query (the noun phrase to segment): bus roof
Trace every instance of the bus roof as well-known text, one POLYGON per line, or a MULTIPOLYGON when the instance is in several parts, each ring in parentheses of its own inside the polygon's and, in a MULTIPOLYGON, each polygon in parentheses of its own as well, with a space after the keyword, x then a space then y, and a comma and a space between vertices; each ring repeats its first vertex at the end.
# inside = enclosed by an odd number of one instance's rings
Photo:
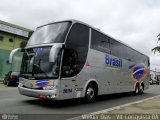
POLYGON ((71 22, 72 24, 72 25, 76 23, 84 24, 85 25, 103 34, 115 40, 116 41, 117 41, 130 48, 136 51, 145 56, 149 58, 148 56, 140 52, 129 45, 128 45, 120 40, 116 39, 113 37, 101 31, 101 30, 90 25, 81 21, 73 19, 68 19, 70 20, 59 21, 55 22, 51 22, 47 24, 37 27, 38 28, 48 25, 56 23, 67 22, 71 22))

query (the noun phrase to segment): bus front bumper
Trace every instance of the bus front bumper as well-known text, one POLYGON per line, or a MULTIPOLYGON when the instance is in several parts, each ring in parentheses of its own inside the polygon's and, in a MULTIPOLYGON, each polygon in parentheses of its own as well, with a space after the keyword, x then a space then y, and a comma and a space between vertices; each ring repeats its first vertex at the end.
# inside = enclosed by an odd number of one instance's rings
POLYGON ((21 87, 19 85, 18 89, 20 94, 31 97, 42 98, 43 99, 47 99, 58 100, 57 90, 56 89, 54 90, 38 90, 32 89, 21 87))

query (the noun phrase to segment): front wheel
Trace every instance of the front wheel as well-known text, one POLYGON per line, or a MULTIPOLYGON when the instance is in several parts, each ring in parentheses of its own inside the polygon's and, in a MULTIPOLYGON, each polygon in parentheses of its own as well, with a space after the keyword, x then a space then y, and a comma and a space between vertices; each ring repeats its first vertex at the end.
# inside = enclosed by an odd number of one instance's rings
POLYGON ((94 86, 90 85, 89 85, 86 90, 85 95, 85 101, 88 103, 90 103, 94 101, 97 95, 97 92, 94 86))

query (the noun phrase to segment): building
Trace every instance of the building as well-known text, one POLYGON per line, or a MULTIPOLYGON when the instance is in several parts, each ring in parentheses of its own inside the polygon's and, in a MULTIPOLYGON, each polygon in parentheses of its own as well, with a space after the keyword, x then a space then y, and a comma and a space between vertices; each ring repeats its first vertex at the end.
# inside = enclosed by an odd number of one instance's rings
MULTIPOLYGON (((11 70, 12 70, 12 66, 13 65, 9 64, 9 55, 12 49, 16 48, 23 47, 26 45, 27 41, 33 32, 32 30, 21 27, 10 23, 5 22, 0 20, 0 79, 4 79, 5 75, 11 70)), ((19 59, 18 56, 17 59, 19 59)), ((20 64, 19 62, 18 64, 20 64)))

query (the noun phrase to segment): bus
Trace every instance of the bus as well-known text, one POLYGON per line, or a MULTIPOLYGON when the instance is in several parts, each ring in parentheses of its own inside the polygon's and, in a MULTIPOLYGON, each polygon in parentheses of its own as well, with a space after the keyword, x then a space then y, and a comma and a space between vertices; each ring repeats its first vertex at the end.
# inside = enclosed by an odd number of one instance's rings
POLYGON ((84 98, 88 102, 92 102, 99 95, 118 93, 127 92, 133 92, 136 94, 142 94, 149 86, 149 80, 150 76, 149 72, 150 64, 149 57, 141 53, 120 41, 113 38, 100 31, 100 30, 80 21, 74 20, 68 20, 64 21, 51 23, 38 27, 32 35, 27 44, 25 48, 17 48, 11 51, 9 60, 12 64, 12 58, 16 52, 23 52, 21 68, 18 89, 20 94, 27 96, 55 100, 61 100, 79 98, 84 98))

